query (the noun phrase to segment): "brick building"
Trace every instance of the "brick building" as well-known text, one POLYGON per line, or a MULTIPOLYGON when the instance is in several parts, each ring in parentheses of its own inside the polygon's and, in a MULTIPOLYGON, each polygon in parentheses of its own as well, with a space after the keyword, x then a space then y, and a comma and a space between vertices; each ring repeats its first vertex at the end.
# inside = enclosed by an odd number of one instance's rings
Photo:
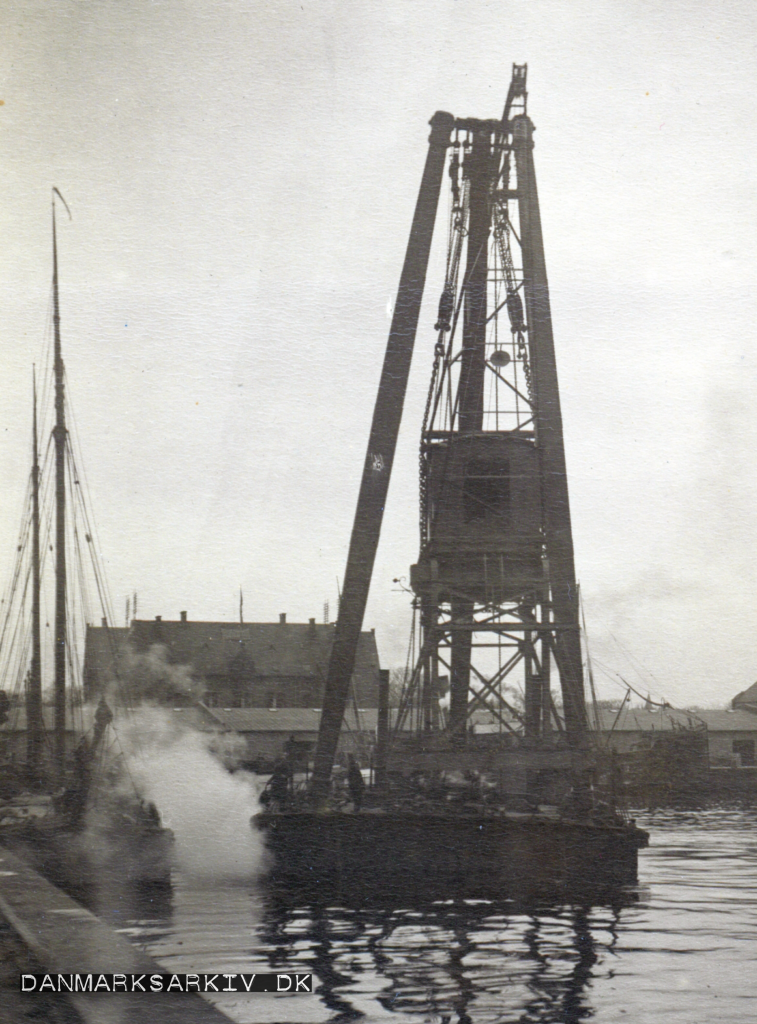
MULTIPOLYGON (((133 620, 129 629, 87 626, 83 675, 86 700, 92 700, 105 688, 119 686, 136 699, 140 697, 178 706, 200 699, 209 706, 263 708, 320 708, 335 628, 334 624, 288 623, 284 614, 277 623, 191 622, 183 611, 179 620, 133 620)), ((361 633, 352 681, 354 699, 360 708, 375 708, 378 702, 379 662, 374 631, 361 633)))

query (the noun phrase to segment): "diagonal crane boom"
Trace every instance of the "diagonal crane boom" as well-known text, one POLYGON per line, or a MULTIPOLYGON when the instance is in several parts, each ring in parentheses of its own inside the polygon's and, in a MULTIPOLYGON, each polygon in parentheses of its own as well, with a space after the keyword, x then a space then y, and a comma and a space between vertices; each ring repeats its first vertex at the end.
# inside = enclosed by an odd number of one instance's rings
POLYGON ((437 111, 430 122, 429 148, 402 271, 373 418, 351 538, 344 583, 326 681, 314 766, 312 793, 316 804, 322 803, 327 795, 369 590, 402 413, 429 257, 447 149, 455 122, 451 114, 437 111))

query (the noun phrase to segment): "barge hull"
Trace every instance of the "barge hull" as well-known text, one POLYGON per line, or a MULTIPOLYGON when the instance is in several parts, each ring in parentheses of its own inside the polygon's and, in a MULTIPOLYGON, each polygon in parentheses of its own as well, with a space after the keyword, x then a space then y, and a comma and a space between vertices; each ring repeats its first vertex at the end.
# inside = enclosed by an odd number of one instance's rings
POLYGON ((273 861, 269 878, 282 886, 357 892, 389 887, 397 889, 484 898, 494 895, 551 893, 633 885, 637 882, 638 849, 648 844, 648 834, 632 826, 618 827, 533 817, 462 817, 415 814, 283 813, 258 815, 256 826, 265 832, 273 861))

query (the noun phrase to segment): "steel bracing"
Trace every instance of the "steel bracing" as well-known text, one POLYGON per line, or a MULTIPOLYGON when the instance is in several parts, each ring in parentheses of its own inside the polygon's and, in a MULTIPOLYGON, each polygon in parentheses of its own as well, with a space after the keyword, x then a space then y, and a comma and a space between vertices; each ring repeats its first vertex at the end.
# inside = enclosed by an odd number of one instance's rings
POLYGON ((455 747, 467 744, 471 712, 486 709, 506 734, 536 745, 555 731, 573 748, 583 747, 587 733, 574 562, 560 406, 545 261, 533 159, 533 126, 527 115, 526 65, 515 65, 502 118, 482 120, 436 113, 388 342, 355 517, 315 759, 313 791, 317 803, 325 798, 341 725, 379 537, 445 167, 449 183, 447 255, 437 321, 432 377, 424 416, 420 453, 420 554, 410 573, 421 634, 420 651, 407 675, 403 705, 393 724, 397 730, 412 720, 421 732, 438 731, 455 747), (558 699, 553 699, 549 674, 554 663, 561 687, 558 699))
POLYGON ((437 339, 420 445, 420 554, 411 576, 421 627, 421 650, 407 681, 397 728, 406 728, 409 716, 424 731, 445 727, 456 745, 466 744, 472 712, 487 710, 504 733, 535 743, 558 731, 573 746, 580 746, 586 731, 576 586, 560 408, 546 271, 533 160, 533 126, 527 115, 526 66, 515 66, 502 121, 456 119, 449 155, 449 224, 445 277, 436 325, 437 339), (554 699, 550 683, 553 663, 560 681, 560 696, 554 699))

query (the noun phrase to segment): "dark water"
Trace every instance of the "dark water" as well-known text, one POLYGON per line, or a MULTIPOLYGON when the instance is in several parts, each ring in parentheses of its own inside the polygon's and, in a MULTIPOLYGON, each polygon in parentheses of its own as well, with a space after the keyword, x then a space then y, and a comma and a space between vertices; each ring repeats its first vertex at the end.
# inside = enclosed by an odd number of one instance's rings
POLYGON ((208 886, 177 879, 171 903, 162 909, 163 916, 132 921, 125 931, 172 971, 307 971, 318 976, 316 995, 289 997, 232 994, 216 997, 218 1007, 237 1023, 353 1021, 419 1024, 491 1024, 495 1022, 615 1022, 693 1024, 754 1022, 757 1013, 757 810, 711 810, 697 813, 665 812, 638 816, 639 824, 652 832, 651 847, 640 855, 639 887, 617 894, 604 905, 567 904, 523 907, 510 902, 442 902, 423 906, 403 905, 366 908, 284 906, 254 887, 241 885, 208 886))

